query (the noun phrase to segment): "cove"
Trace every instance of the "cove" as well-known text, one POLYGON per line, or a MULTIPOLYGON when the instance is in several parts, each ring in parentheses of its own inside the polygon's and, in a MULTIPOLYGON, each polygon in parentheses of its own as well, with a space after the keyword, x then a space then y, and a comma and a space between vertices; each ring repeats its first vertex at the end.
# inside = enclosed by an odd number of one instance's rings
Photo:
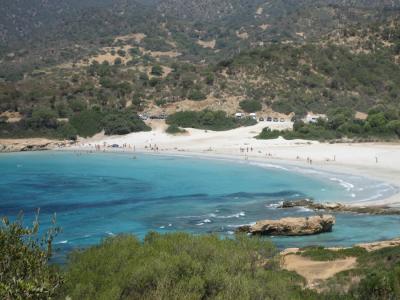
MULTIPOLYGON (((51 216, 56 212, 57 224, 63 229, 55 241, 56 252, 61 256, 71 250, 99 243, 105 237, 123 233, 131 233, 143 238, 148 231, 157 231, 163 233, 174 231, 185 231, 195 233, 215 233, 228 236, 232 234, 237 226, 254 222, 260 219, 275 219, 290 216, 314 215, 314 212, 299 208, 284 210, 275 208, 282 200, 306 197, 313 198, 317 201, 333 201, 346 202, 388 196, 396 190, 387 184, 355 176, 327 173, 315 170, 267 163, 253 164, 242 162, 141 154, 86 154, 70 152, 33 152, 31 153, 0 154, 0 216, 16 217, 20 211, 24 212, 25 223, 32 222, 37 208, 40 208, 41 230, 50 227, 51 216)), ((280 248, 311 245, 338 246, 348 246, 356 243, 388 239, 400 236, 400 216, 375 216, 351 214, 336 214, 337 221, 332 232, 308 237, 271 237, 280 248)))

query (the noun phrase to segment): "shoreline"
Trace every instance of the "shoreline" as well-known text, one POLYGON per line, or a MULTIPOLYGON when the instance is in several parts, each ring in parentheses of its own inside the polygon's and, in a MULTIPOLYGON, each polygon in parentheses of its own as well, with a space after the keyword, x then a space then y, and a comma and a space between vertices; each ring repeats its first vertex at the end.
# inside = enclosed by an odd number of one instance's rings
POLYGON ((50 149, 58 151, 95 151, 95 145, 109 153, 141 153, 159 155, 189 157, 205 159, 220 159, 243 163, 258 165, 267 164, 312 170, 327 173, 334 173, 346 176, 358 176, 369 180, 383 182, 393 187, 394 194, 383 199, 367 201, 369 202, 355 201, 350 205, 381 205, 400 206, 400 143, 340 143, 334 144, 303 140, 286 140, 279 138, 272 140, 259 140, 254 138, 266 125, 261 122, 253 126, 239 128, 227 131, 212 131, 187 128, 187 135, 170 135, 165 132, 166 126, 165 122, 152 120, 149 124, 153 130, 149 132, 139 132, 121 136, 107 136, 99 134, 91 138, 82 139, 75 145, 64 143, 60 145, 55 143, 50 149), (112 145, 127 146, 123 148, 110 148, 103 145, 112 145))
POLYGON ((400 207, 400 183, 396 180, 391 180, 379 173, 378 176, 365 175, 365 169, 358 168, 350 165, 330 165, 322 163, 316 163, 311 166, 302 161, 282 158, 266 158, 254 156, 237 155, 229 153, 218 153, 207 151, 199 152, 195 151, 171 150, 162 150, 155 152, 144 149, 137 150, 121 149, 106 149, 96 152, 94 147, 71 147, 53 149, 56 151, 81 151, 85 152, 90 151, 91 153, 120 154, 130 155, 135 154, 189 158, 213 160, 252 165, 256 167, 285 169, 289 172, 298 173, 306 176, 315 177, 317 173, 323 173, 328 181, 329 176, 344 176, 349 177, 356 176, 362 179, 369 180, 376 183, 389 185, 394 191, 389 197, 376 200, 356 200, 349 202, 338 201, 349 206, 356 206, 360 207, 369 206, 381 206, 400 207), (305 174, 302 170, 310 171, 305 174))

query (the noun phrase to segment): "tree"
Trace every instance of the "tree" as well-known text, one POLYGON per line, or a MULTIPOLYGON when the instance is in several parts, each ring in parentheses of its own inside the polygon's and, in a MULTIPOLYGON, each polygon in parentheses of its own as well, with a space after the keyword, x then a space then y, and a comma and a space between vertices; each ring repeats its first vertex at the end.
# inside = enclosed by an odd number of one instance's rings
POLYGON ((117 52, 118 55, 122 57, 125 57, 126 55, 126 51, 122 49, 119 49, 117 52))
POLYGON ((114 65, 121 65, 122 63, 122 59, 119 57, 117 57, 114 61, 114 65))
POLYGON ((164 72, 163 73, 163 68, 161 66, 157 65, 156 65, 152 67, 151 74, 155 76, 162 76, 164 72))
POLYGON ((400 138, 400 120, 393 120, 391 121, 386 125, 388 130, 393 132, 399 136, 400 138))
POLYGON ((244 100, 239 103, 240 107, 246 112, 249 113, 253 113, 262 109, 262 106, 260 102, 253 100, 244 100))
POLYGON ((39 224, 37 215, 32 227, 24 227, 21 214, 15 222, 11 223, 7 218, 3 218, 0 228, 0 299, 48 299, 54 296, 58 291, 63 281, 61 276, 56 268, 48 265, 48 261, 52 254, 52 242, 59 231, 59 228, 55 227, 55 217, 53 220, 53 227, 49 229, 47 233, 39 237, 39 224))
POLYGON ((57 127, 57 117, 55 112, 47 108, 43 107, 38 107, 33 110, 32 115, 28 120, 28 123, 30 127, 39 129, 40 128, 46 128, 53 129, 57 127))
POLYGON ((206 99, 206 95, 200 90, 196 88, 189 91, 188 97, 190 100, 199 101, 204 100, 206 99))
POLYGON ((367 117, 367 122, 371 128, 380 131, 382 131, 387 123, 387 120, 384 113, 382 112, 378 112, 380 113, 373 114, 369 114, 368 119, 367 117))

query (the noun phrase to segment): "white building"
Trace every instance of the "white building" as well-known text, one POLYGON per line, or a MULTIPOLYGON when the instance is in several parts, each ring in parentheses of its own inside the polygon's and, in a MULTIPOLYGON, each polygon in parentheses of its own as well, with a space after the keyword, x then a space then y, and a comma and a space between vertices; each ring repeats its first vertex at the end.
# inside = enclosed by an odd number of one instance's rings
POLYGON ((315 123, 319 120, 318 119, 326 120, 328 119, 326 115, 324 114, 315 114, 311 112, 309 112, 303 120, 306 123, 315 123))

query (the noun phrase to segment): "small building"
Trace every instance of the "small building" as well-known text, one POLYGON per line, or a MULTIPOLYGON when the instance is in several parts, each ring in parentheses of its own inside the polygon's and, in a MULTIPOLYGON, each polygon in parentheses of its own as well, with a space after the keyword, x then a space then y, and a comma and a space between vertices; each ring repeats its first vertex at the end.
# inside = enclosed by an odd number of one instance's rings
POLYGON ((328 119, 326 115, 324 114, 315 114, 311 112, 309 112, 303 120, 306 123, 316 123, 319 119, 326 120, 328 119))

